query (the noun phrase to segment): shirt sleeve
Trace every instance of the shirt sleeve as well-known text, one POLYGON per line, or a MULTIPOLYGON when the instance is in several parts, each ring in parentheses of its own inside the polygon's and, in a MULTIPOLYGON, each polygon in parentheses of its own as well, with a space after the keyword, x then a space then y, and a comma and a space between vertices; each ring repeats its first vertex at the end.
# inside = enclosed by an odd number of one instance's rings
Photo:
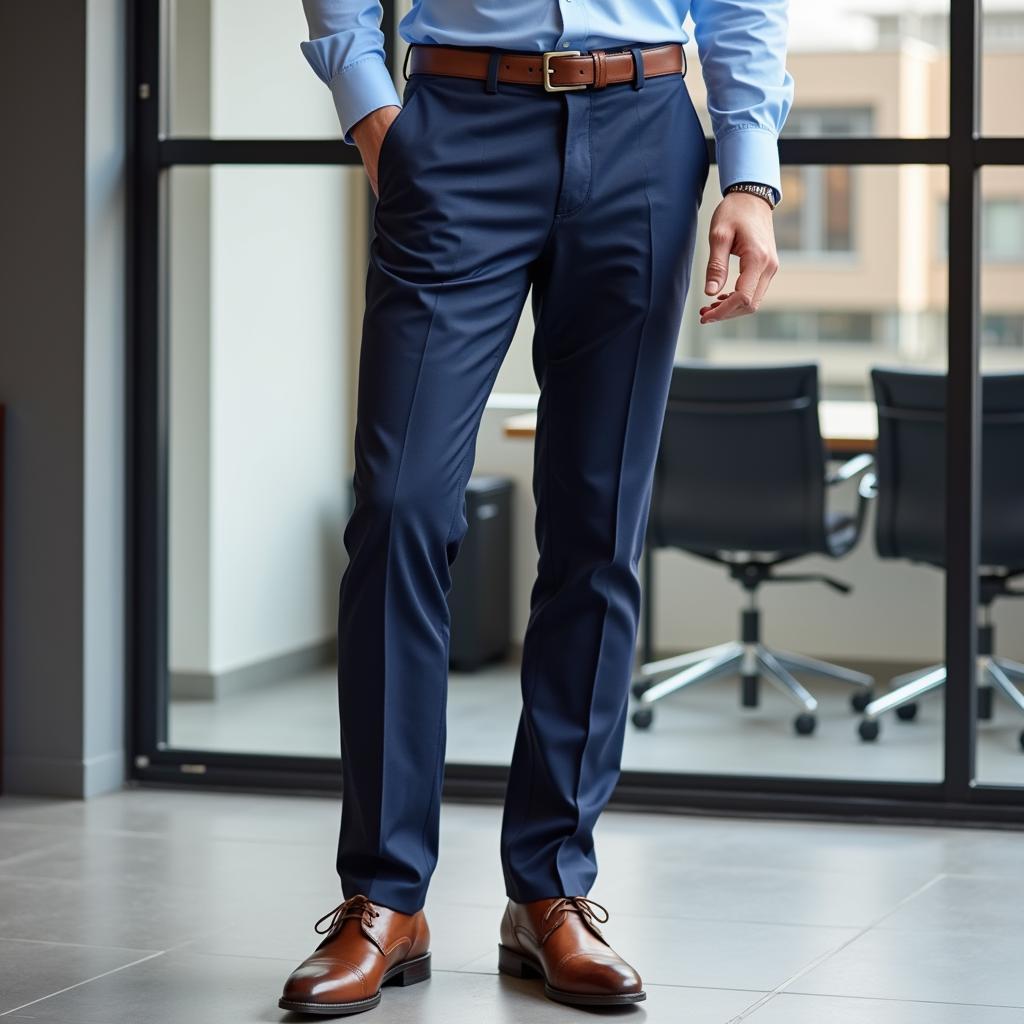
POLYGON ((390 105, 401 106, 401 101, 385 63, 384 36, 381 30, 382 6, 375 0, 302 0, 311 39, 300 43, 300 49, 315 73, 331 90, 346 144, 355 144, 350 132, 353 125, 375 109, 390 105))
POLYGON ((793 101, 793 78, 785 67, 788 24, 788 0, 692 0, 691 9, 708 100, 707 104, 716 143, 716 154, 721 188, 742 180, 770 185, 781 199, 781 182, 777 140, 793 101))

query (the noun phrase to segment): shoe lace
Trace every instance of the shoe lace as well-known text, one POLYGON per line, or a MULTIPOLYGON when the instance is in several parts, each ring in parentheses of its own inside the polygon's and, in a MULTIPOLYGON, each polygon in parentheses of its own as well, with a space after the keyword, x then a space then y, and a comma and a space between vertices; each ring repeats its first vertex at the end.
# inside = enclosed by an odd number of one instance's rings
POLYGON ((347 918, 358 918, 362 924, 371 925, 373 919, 380 916, 380 911, 375 908, 369 898, 361 894, 357 894, 345 900, 339 905, 316 922, 314 929, 319 935, 330 935, 341 926, 347 918), (325 928, 321 927, 325 922, 329 922, 325 928))
POLYGON ((542 945, 552 933, 565 922, 570 912, 578 912, 584 921, 598 936, 603 938, 601 931, 597 926, 597 922, 604 923, 609 920, 609 912, 604 906, 593 900, 580 896, 560 897, 549 905, 542 918, 542 924, 557 913, 558 917, 554 924, 545 932, 540 941, 542 945), (605 916, 599 917, 595 911, 599 911, 605 916))

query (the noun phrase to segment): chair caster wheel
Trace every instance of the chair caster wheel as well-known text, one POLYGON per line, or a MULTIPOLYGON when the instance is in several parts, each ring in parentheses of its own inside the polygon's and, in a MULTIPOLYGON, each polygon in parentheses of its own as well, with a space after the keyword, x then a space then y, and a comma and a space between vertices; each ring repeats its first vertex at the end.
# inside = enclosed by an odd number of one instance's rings
POLYGON ((859 713, 864 711, 874 698, 874 693, 871 688, 867 688, 852 695, 850 699, 850 703, 852 710, 859 713))
POLYGON ((901 706, 896 709, 896 714, 899 719, 903 721, 911 721, 916 718, 919 706, 915 703, 910 703, 905 705, 901 706))
POLYGON ((816 725, 816 719, 814 715, 807 713, 802 713, 795 718, 794 723, 794 727, 798 735, 809 735, 814 732, 816 725))
POLYGON ((875 741, 878 737, 881 728, 876 720, 866 719, 859 724, 858 731, 861 739, 868 742, 875 741))
POLYGON ((652 681, 644 678, 638 677, 631 683, 631 691, 633 696, 639 698, 651 687, 652 681))
POLYGON ((648 729, 651 725, 653 721, 653 710, 649 708, 639 708, 632 713, 632 721, 634 726, 640 729, 648 729))

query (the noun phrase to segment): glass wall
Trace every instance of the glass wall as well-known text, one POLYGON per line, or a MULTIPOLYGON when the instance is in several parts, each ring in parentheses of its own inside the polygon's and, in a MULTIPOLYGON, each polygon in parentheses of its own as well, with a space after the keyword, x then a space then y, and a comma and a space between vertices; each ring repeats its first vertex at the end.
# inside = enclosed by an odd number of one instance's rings
POLYGON ((982 464, 978 660, 977 776, 979 783, 1024 786, 1024 473, 1024 318, 1024 167, 985 167, 981 174, 981 301, 983 396, 981 443, 982 464))
MULTIPOLYGON (((768 366, 811 364, 816 378, 823 531, 848 539, 830 553, 815 549, 773 570, 811 579, 762 583, 757 590, 759 641, 784 673, 739 663, 715 677, 644 700, 645 689, 705 660, 695 653, 749 641, 752 599, 725 565, 677 545, 647 548, 641 563, 644 614, 625 738, 623 782, 699 790, 705 777, 718 791, 871 794, 920 791, 940 800, 947 766, 944 689, 936 687, 897 708, 891 695, 943 664, 947 641, 945 547, 935 556, 916 543, 946 521, 944 476, 926 502, 925 523, 909 530, 891 514, 909 480, 895 468, 909 445, 945 472, 944 410, 914 407, 908 417, 876 378, 885 369, 945 380, 948 350, 971 339, 950 336, 950 270, 961 293, 970 253, 948 253, 950 169, 946 150, 928 146, 951 131, 948 5, 792 0, 789 65, 798 87, 783 135, 783 202, 773 217, 781 267, 758 314, 701 326, 709 222, 721 194, 715 165, 706 184, 691 284, 678 341, 678 362, 758 371, 768 366), (814 703, 813 718, 787 688, 787 675, 814 703), (650 661, 690 657, 675 670, 650 671, 650 661)), ((366 183, 354 149, 342 145, 333 101, 298 49, 307 32, 300 6, 264 0, 164 0, 159 21, 142 30, 143 50, 160 63, 159 118, 138 174, 158 186, 139 202, 139 251, 153 257, 153 274, 140 283, 142 377, 156 397, 139 412, 143 470, 156 474, 156 510, 140 498, 142 551, 152 553, 157 596, 139 602, 142 651, 140 773, 186 763, 191 774, 255 771, 337 776, 338 739, 335 635, 338 585, 346 563, 342 535, 350 508, 355 395, 369 211, 366 183)), ((521 703, 520 654, 536 565, 531 478, 536 387, 530 356, 532 325, 528 302, 484 415, 474 472, 512 485, 508 644, 501 656, 471 669, 453 662, 450 673, 447 758, 452 785, 499 784, 510 757, 521 703)), ((1024 222, 1024 177, 1018 166, 984 168, 979 209, 982 369, 1024 373, 1024 307, 1019 303, 1024 222)), ((1012 136, 1022 62, 1014 12, 986 5, 981 125, 987 134, 1012 136)), ((997 696, 995 717, 978 720, 979 783, 1024 785, 1024 711, 997 696)), ((1024 603, 1001 596, 992 609, 998 656, 1024 664, 1015 643, 1024 603)), ((689 43, 687 84, 707 135, 711 134, 697 48, 689 43)), ((405 48, 392 32, 388 49, 399 66, 405 48)))

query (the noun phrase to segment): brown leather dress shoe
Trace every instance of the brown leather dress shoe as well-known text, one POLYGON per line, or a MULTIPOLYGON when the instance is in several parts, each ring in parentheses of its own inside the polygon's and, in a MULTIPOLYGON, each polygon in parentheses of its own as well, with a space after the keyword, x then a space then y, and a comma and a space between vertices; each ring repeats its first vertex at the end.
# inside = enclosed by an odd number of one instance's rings
POLYGON ((287 979, 279 1008, 300 1013, 330 1016, 348 1015, 373 1008, 381 1002, 381 989, 386 984, 409 985, 430 978, 430 933, 423 911, 407 915, 372 902, 360 893, 349 898, 318 921, 314 929, 325 937, 315 950, 287 979))
POLYGON ((596 921, 608 921, 608 911, 598 903, 580 896, 543 899, 520 904, 510 899, 500 925, 499 972, 523 978, 536 977, 544 979, 546 996, 559 1002, 582 1006, 623 1004, 643 1001, 646 997, 639 974, 614 951, 598 929, 596 921), (596 919, 593 908, 600 910, 605 917, 596 919))

